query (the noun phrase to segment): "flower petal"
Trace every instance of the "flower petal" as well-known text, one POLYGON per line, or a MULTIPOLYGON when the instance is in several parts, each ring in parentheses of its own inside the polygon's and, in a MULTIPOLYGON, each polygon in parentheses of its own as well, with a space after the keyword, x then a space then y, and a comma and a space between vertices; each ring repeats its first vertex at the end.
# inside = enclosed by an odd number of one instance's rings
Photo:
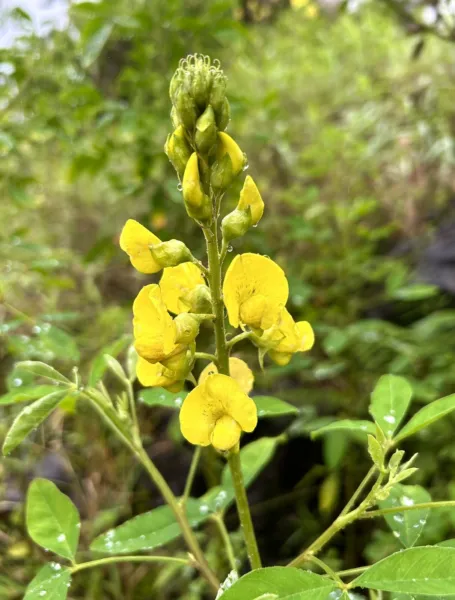
POLYGON ((198 285, 203 285, 205 282, 200 270, 194 263, 186 262, 174 267, 164 268, 160 282, 160 286, 164 303, 169 311, 176 314, 187 312, 191 309, 190 294, 198 285))
MULTIPOLYGON (((246 362, 236 357, 230 357, 229 362, 230 376, 237 382, 244 393, 247 394, 253 389, 254 377, 253 373, 246 362)), ((214 363, 211 363, 204 368, 199 377, 198 383, 201 384, 206 380, 209 375, 218 373, 218 369, 214 363)))
POLYGON ((158 272, 162 269, 153 258, 149 249, 149 245, 161 243, 160 239, 138 222, 130 218, 124 226, 120 236, 120 248, 127 253, 133 266, 140 272, 150 274, 158 272))
POLYGON ((258 315, 252 315, 256 318, 260 317, 263 330, 270 327, 278 318, 280 312, 288 299, 289 287, 283 270, 269 258, 254 253, 246 253, 235 257, 228 269, 224 280, 223 289, 224 301, 227 309, 230 324, 234 327, 238 327, 241 320, 241 306, 248 300, 257 296, 263 296, 266 300, 266 308, 261 300, 258 306, 258 315))
POLYGON ((253 431, 257 424, 257 409, 253 400, 243 392, 239 384, 232 377, 220 374, 215 374, 209 376, 201 387, 205 388, 206 396, 217 401, 221 404, 222 413, 231 416, 240 425, 241 429, 247 432, 253 431))
POLYGON ((161 360, 171 353, 175 349, 176 331, 175 325, 162 300, 159 286, 155 284, 150 284, 142 288, 133 304, 135 348, 140 356, 152 362, 157 362, 161 360))
POLYGON ((300 344, 299 351, 306 351, 310 350, 313 346, 315 341, 315 337, 314 332, 309 322, 305 321, 296 322, 296 326, 300 337, 300 344))
POLYGON ((225 415, 216 422, 215 427, 211 435, 211 443, 217 450, 224 451, 230 450, 232 448, 238 443, 242 431, 238 423, 231 417, 227 415, 225 415))
POLYGON ((251 210, 252 224, 256 225, 262 217, 264 210, 264 203, 257 187, 252 177, 248 175, 245 180, 240 196, 239 202, 236 208, 246 210, 249 206, 251 210))
POLYGON ((211 443, 211 435, 218 419, 224 415, 222 403, 216 398, 208 397, 205 391, 205 386, 197 386, 188 395, 185 399, 182 406, 179 417, 181 430, 184 437, 191 443, 197 445, 206 446, 211 443))
POLYGON ((159 363, 151 363, 139 356, 136 368, 137 377, 140 383, 145 387, 162 387, 166 389, 170 389, 172 391, 181 391, 185 380, 176 380, 173 378, 168 376, 169 372, 164 366, 159 363))

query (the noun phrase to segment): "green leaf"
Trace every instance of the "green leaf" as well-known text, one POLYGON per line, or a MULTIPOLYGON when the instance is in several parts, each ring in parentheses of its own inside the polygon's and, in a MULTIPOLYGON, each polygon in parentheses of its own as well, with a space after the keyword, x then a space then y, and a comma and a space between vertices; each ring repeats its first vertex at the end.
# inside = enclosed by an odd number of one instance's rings
POLYGON ((383 470, 384 464, 384 452, 381 446, 374 436, 368 434, 368 451, 373 462, 379 470, 383 470))
POLYGON ((57 563, 49 563, 41 568, 28 586, 23 600, 66 600, 71 582, 71 572, 69 568, 62 566, 57 563))
POLYGON ((107 365, 110 370, 118 379, 124 383, 128 383, 128 378, 123 368, 119 362, 115 358, 108 354, 104 354, 104 359, 107 365))
POLYGON ((30 401, 31 400, 35 400, 53 392, 56 391, 55 385, 31 385, 27 386, 24 386, 14 389, 0 397, 0 405, 7 405, 30 401))
POLYGON ((104 23, 93 31, 86 41, 84 46, 82 60, 82 65, 85 69, 91 66, 97 59, 101 53, 111 34, 113 29, 113 23, 104 23))
POLYGON ((22 442, 32 430, 39 426, 53 411, 67 394, 67 390, 58 390, 25 407, 17 416, 13 422, 5 438, 2 451, 4 455, 8 454, 22 442))
MULTIPOLYGON (((383 516, 397 539, 407 548, 414 546, 425 526, 428 518, 429 509, 424 509, 420 510, 412 510, 383 516)), ((392 487, 389 497, 385 500, 378 503, 380 508, 394 508, 398 506, 406 506, 423 503, 430 502, 431 498, 430 494, 423 488, 417 485, 407 485, 397 484, 392 487)))
POLYGON ((417 284, 410 286, 404 287, 393 291, 390 295, 394 299, 406 301, 418 301, 426 299, 434 296, 440 293, 440 290, 437 286, 429 284, 417 284))
POLYGON ((455 409, 455 394, 451 395, 435 401, 427 405, 420 410, 405 424, 396 437, 397 442, 411 436, 454 411, 455 409))
POLYGON ((100 351, 92 361, 88 383, 89 387, 94 387, 103 377, 107 369, 107 364, 104 358, 105 353, 113 357, 117 357, 128 345, 131 339, 131 335, 125 335, 112 343, 102 348, 100 351))
POLYGON ((357 433, 365 433, 365 435, 370 434, 374 435, 376 430, 374 423, 364 420, 355 420, 346 419, 337 421, 331 423, 316 430, 311 432, 311 437, 314 439, 324 434, 336 431, 349 431, 357 433))
POLYGON ((403 550, 388 557, 378 562, 354 580, 353 585, 370 589, 409 594, 421 594, 431 596, 455 594, 455 548, 446 548, 434 546, 427 546, 403 550))
POLYGON ((52 381, 56 381, 67 385, 71 382, 64 376, 51 366, 39 361, 23 361, 15 364, 15 369, 28 372, 34 376, 48 379, 52 381))
MULTIPOLYGON (((153 510, 130 519, 118 527, 107 532, 97 537, 90 546, 90 550, 111 554, 118 554, 134 552, 141 550, 152 550, 177 538, 181 535, 181 530, 169 506, 161 506, 153 510)), ((186 505, 187 515, 191 525, 195 527, 208 517, 207 512, 200 511, 200 504, 197 500, 189 498, 186 505)))
POLYGON ((223 593, 222 600, 265 600, 319 600, 327 600, 330 593, 336 589, 335 583, 329 579, 308 571, 287 567, 271 567, 258 569, 245 575, 223 593))
POLYGON ((370 413, 389 438, 391 438, 399 425, 405 414, 411 400, 412 394, 412 389, 407 380, 402 377, 391 375, 384 375, 379 380, 375 388, 372 393, 370 408, 370 413))
POLYGON ((69 560, 74 560, 79 538, 80 528, 80 518, 77 509, 68 497, 64 494, 50 481, 38 478, 33 480, 28 490, 26 508, 26 523, 28 532, 33 541, 43 547, 69 560))
POLYGON ((188 394, 188 392, 184 391, 177 393, 170 392, 162 388, 157 387, 155 388, 149 388, 141 391, 139 396, 138 401, 148 405, 149 406, 160 406, 169 408, 178 409, 182 406, 184 400, 188 394))
POLYGON ((254 396, 253 399, 257 407, 258 415, 259 418, 263 418, 294 414, 298 414, 298 409, 294 406, 280 399, 270 396, 254 396))

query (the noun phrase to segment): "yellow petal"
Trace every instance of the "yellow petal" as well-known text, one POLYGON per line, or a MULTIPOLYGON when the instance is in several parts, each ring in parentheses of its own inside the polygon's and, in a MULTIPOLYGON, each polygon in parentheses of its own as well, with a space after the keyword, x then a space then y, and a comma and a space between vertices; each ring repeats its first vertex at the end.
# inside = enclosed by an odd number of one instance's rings
POLYGON ((173 388, 172 391, 179 391, 182 389, 184 381, 182 380, 176 380, 172 377, 168 376, 169 372, 164 366, 159 363, 151 363, 141 357, 138 357, 136 372, 139 382, 145 387, 162 387, 166 389, 173 388), (175 386, 180 386, 180 389, 176 390, 175 386))
MULTIPOLYGON (((252 371, 244 361, 236 357, 230 357, 229 362, 230 376, 237 382, 244 393, 247 394, 252 390, 254 381, 254 376, 252 371)), ((218 373, 218 369, 214 363, 211 363, 204 368, 199 377, 198 382, 200 386, 206 380, 209 375, 218 373)))
POLYGON ((299 351, 305 351, 310 350, 313 346, 315 341, 315 337, 314 332, 310 324, 306 321, 301 321, 296 323, 297 328, 300 336, 300 344, 299 351))
POLYGON ((208 446, 211 442, 211 436, 216 423, 224 414, 222 403, 216 398, 208 397, 205 392, 205 386, 197 386, 188 395, 184 401, 179 415, 181 431, 186 440, 195 445, 208 446))
POLYGON ((231 159, 234 176, 241 172, 245 164, 245 156, 241 149, 231 136, 224 132, 218 132, 219 143, 217 153, 217 158, 219 159, 227 153, 231 159))
POLYGON ((158 272, 162 269, 153 258, 148 245, 154 245, 160 243, 160 239, 147 229, 135 220, 129 219, 123 228, 120 238, 120 248, 127 253, 133 266, 140 272, 150 274, 158 272))
POLYGON ((186 203, 195 208, 201 208, 204 202, 204 194, 201 187, 198 162, 198 157, 196 152, 193 152, 186 165, 182 182, 183 194, 185 202, 186 203))
POLYGON ((310 324, 305 321, 295 323, 289 312, 284 308, 278 322, 275 326, 264 332, 258 341, 258 345, 270 349, 270 358, 276 363, 280 365, 287 365, 292 358, 292 354, 309 350, 314 345, 314 333, 310 324))
MULTIPOLYGON (((283 270, 269 258, 254 253, 246 253, 235 257, 228 269, 224 280, 223 289, 224 301, 227 309, 230 324, 234 327, 238 327, 241 320, 241 306, 255 296, 263 296, 266 300, 266 308, 261 299, 259 308, 258 315, 249 315, 254 321, 261 320, 261 330, 270 327, 276 322, 283 307, 288 299, 289 287, 283 270)), ((242 321, 244 325, 249 325, 247 321, 242 321)))
POLYGON ((211 435, 211 444, 217 449, 221 451, 225 451, 229 450, 237 444, 240 438, 241 433, 241 429, 238 423, 231 417, 227 415, 223 415, 216 423, 213 431, 211 435))
POLYGON ((210 398, 220 403, 223 413, 232 417, 240 425, 241 429, 247 432, 253 431, 257 424, 257 409, 253 400, 243 392, 239 384, 231 377, 220 374, 209 375, 201 387, 204 388, 206 397, 210 398))
POLYGON ((151 284, 142 288, 133 304, 135 348, 140 356, 152 362, 158 362, 170 354, 175 349, 176 331, 176 327, 163 302, 159 286, 155 284, 151 284))
POLYGON ((251 224, 256 225, 262 217, 264 210, 264 203, 257 187, 252 177, 248 175, 245 180, 243 188, 240 194, 239 202, 237 208, 240 209, 247 210, 250 206, 252 220, 251 224))
POLYGON ((196 287, 205 283, 204 279, 200 270, 194 263, 186 262, 175 267, 165 268, 160 281, 160 286, 163 300, 168 310, 173 313, 178 314, 191 310, 190 294, 196 287))

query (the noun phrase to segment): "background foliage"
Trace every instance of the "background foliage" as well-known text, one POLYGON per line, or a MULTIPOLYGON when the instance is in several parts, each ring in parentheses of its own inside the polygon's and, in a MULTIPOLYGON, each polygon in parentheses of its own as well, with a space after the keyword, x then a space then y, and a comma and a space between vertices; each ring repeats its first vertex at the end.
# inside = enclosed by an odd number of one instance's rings
MULTIPOLYGON (((42 38, 30 33, 0 52, 0 245, 1 282, 0 367, 4 395, 0 439, 17 410, 4 399, 27 388, 26 376, 11 369, 18 359, 43 359, 69 373, 74 364, 95 379, 104 369, 102 353, 122 356, 129 342, 131 301, 145 280, 131 269, 117 242, 122 223, 129 217, 138 219, 166 240, 178 233, 197 256, 203 248, 197 229, 186 220, 172 169, 162 149, 170 128, 168 82, 180 58, 193 51, 219 57, 229 78, 233 133, 246 154, 267 206, 262 224, 242 242, 242 250, 269 254, 286 269, 290 282, 293 313, 315 324, 317 349, 283 368, 271 366, 257 376, 256 393, 276 395, 293 403, 301 412, 289 431, 295 439, 275 457, 250 491, 265 560, 284 561, 320 530, 359 481, 367 461, 354 439, 336 434, 311 442, 309 432, 334 417, 366 417, 369 393, 379 376, 387 372, 405 375, 413 385, 417 406, 455 390, 455 288, 453 230, 455 109, 453 103, 455 46, 449 41, 451 24, 422 26, 426 3, 413 3, 409 15, 389 2, 365 3, 357 10, 348 2, 329 12, 313 3, 154 0, 104 0, 71 5, 69 27, 42 38), (269 519, 278 523, 276 530, 261 540, 269 519)), ((0 597, 19 598, 40 557, 23 533, 23 499, 28 480, 36 475, 53 479, 76 503, 84 519, 82 538, 87 544, 98 532, 160 501, 92 415, 70 402, 19 451, 1 463, 0 512, 1 524, 0 597)), ((147 598, 173 598, 186 574, 127 565, 119 571, 94 572, 71 590, 75 598, 147 598)), ((453 421, 447 418, 409 444, 409 451, 419 451, 422 470, 412 483, 424 483, 434 497, 455 498, 453 421)), ((142 406, 141 414, 151 451, 177 491, 181 488, 189 457, 171 413, 142 406)), ((328 557, 335 566, 380 559, 399 544, 385 526, 368 524, 348 531, 328 557)), ((432 514, 423 542, 454 537, 455 512, 432 514)), ((204 463, 205 482, 217 481, 221 464, 209 452, 204 463)), ((258 434, 279 434, 288 424, 285 417, 282 426, 263 424, 258 434)), ((185 599, 200 598, 200 581, 193 581, 185 599)), ((12 17, 29 30, 28 14, 17 10, 12 17)))

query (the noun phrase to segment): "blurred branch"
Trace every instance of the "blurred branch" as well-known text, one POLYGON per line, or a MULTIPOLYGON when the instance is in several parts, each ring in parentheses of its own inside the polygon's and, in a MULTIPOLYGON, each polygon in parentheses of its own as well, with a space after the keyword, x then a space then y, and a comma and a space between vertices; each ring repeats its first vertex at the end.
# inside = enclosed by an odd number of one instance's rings
POLYGON ((388 6, 393 11, 401 18, 405 21, 414 26, 413 33, 418 34, 420 33, 433 35, 445 41, 451 42, 455 42, 455 30, 450 31, 447 35, 433 26, 422 22, 416 16, 401 0, 382 0, 384 4, 388 6))

